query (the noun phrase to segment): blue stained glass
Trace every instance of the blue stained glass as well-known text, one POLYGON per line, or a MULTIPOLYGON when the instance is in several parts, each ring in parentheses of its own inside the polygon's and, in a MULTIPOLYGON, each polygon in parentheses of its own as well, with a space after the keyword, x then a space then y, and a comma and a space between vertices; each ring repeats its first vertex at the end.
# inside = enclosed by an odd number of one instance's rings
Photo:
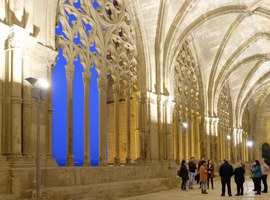
POLYGON ((94 8, 95 9, 101 8, 100 7, 100 6, 97 1, 98 0, 94 0, 92 4, 94 8))
POLYGON ((106 31, 106 28, 102 28, 102 31, 106 31))
POLYGON ((63 31, 63 26, 61 22, 59 20, 59 26, 55 28, 56 35, 61 36, 61 35, 66 39, 68 39, 66 35, 63 31))
POLYGON ((83 21, 82 22, 84 26, 85 26, 87 35, 89 36, 89 31, 93 29, 92 28, 91 24, 88 24, 83 21))
POLYGON ((79 0, 78 1, 73 3, 73 6, 78 9, 80 9, 83 13, 83 10, 81 6, 81 1, 79 0))
POLYGON ((76 21, 76 16, 72 14, 69 14, 66 10, 65 12, 69 19, 69 24, 72 28, 73 25, 72 22, 75 21, 76 21))
POLYGON ((95 41, 91 47, 90 45, 90 51, 93 53, 97 53, 95 54, 99 55, 99 53, 96 48, 96 44, 95 41))
POLYGON ((83 45, 80 39, 80 34, 78 31, 77 37, 73 39, 73 42, 78 45, 81 45, 83 48, 83 45))

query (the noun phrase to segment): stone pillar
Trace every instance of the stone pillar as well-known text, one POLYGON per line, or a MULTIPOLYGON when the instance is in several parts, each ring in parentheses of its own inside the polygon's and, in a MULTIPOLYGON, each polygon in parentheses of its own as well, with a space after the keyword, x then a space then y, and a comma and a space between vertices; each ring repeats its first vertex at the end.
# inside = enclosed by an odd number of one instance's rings
POLYGON ((162 110, 161 112, 162 106, 161 95, 157 95, 157 113, 158 117, 157 115, 158 121, 158 143, 159 159, 161 161, 163 161, 164 157, 164 140, 163 136, 164 132, 162 131, 162 127, 161 116, 162 110))
POLYGON ((66 166, 74 166, 73 143, 73 88, 74 70, 74 66, 73 66, 70 64, 69 63, 66 67, 67 88, 67 157, 66 166))
POLYGON ((141 106, 141 97, 140 92, 136 92, 134 93, 133 94, 133 98, 135 99, 136 103, 136 109, 137 107, 136 116, 137 116, 136 125, 135 140, 135 144, 137 159, 136 158, 135 162, 137 165, 141 165, 142 164, 144 159, 142 149, 142 145, 143 145, 141 128, 142 124, 140 123, 142 123, 141 106))
MULTIPOLYGON (((6 59, 5 55, 5 51, 6 49, 8 53, 8 49, 5 48, 5 42, 7 38, 7 36, 9 32, 9 26, 3 25, 5 24, 0 23, 0 28, 1 32, 0 37, 0 66, 1 64, 0 73, 0 117, 0 161, 4 150, 3 142, 4 144, 4 135, 6 131, 4 130, 5 124, 5 117, 4 113, 5 109, 4 102, 5 99, 4 94, 4 88, 5 72, 6 74, 5 67, 6 69, 5 63, 8 62, 4 59, 6 59)), ((4 9, 6 8, 4 7, 0 8, 0 16, 2 15, 2 19, 4 19, 5 15, 4 9)), ((1 3, 0 6, 5 6, 5 1, 2 1, 2 5, 1 3)), ((1 16, 0 18, 1 20, 1 16)))
POLYGON ((179 163, 180 160, 179 155, 179 144, 180 146, 179 137, 180 139, 179 134, 179 107, 178 103, 176 103, 174 111, 174 156, 175 154, 174 158, 177 163, 179 163))
POLYGON ((205 140, 204 138, 205 150, 207 151, 204 151, 206 154, 202 156, 205 156, 205 158, 211 158, 211 142, 210 138, 211 140, 210 131, 210 118, 207 116, 205 116, 204 121, 204 128, 205 140))
POLYGON ((182 108, 180 105, 179 118, 179 126, 178 124, 179 128, 179 150, 180 162, 183 158, 184 160, 184 155, 183 140, 183 126, 182 122, 183 124, 182 117, 182 112, 183 114, 182 109, 182 108))
POLYGON ((23 65, 22 67, 23 51, 23 42, 19 40, 19 32, 16 27, 13 27, 13 32, 11 37, 9 40, 9 47, 8 54, 10 63, 8 67, 11 71, 10 72, 10 104, 11 108, 10 119, 10 125, 11 133, 10 137, 11 145, 10 154, 14 157, 21 156, 22 152, 21 153, 22 147, 22 139, 21 135, 22 131, 22 78, 23 76, 22 71, 23 65))
POLYGON ((131 133, 130 126, 131 128, 130 121, 130 103, 131 105, 130 96, 130 82, 131 81, 127 80, 127 85, 125 91, 126 110, 126 135, 127 139, 126 150, 126 165, 130 165, 131 163, 131 133))
POLYGON ((100 115, 99 130, 100 128, 100 161, 99 165, 102 166, 107 166, 108 164, 108 160, 106 152, 107 152, 107 79, 104 77, 100 77, 98 80, 99 93, 100 105, 99 111, 100 115))
POLYGON ((220 149, 220 147, 218 139, 218 134, 219 136, 218 129, 218 125, 219 119, 217 118, 213 118, 214 122, 213 126, 214 125, 213 129, 214 127, 214 141, 215 153, 213 158, 217 163, 219 159, 218 157, 220 149))
POLYGON ((201 117, 198 112, 196 115, 196 131, 195 129, 196 133, 195 132, 196 136, 196 144, 195 142, 197 158, 200 159, 202 155, 201 154, 201 135, 200 131, 201 117))
POLYGON ((189 112, 188 114, 189 110, 187 109, 186 108, 184 115, 185 115, 185 119, 186 119, 185 123, 187 123, 187 127, 185 128, 184 129, 184 134, 185 140, 184 139, 185 144, 184 142, 185 159, 187 160, 189 158, 190 154, 190 137, 189 139, 190 135, 190 127, 189 112))
POLYGON ((91 73, 90 71, 86 71, 84 72, 83 73, 84 91, 84 166, 88 166, 92 165, 90 163, 90 89, 91 77, 91 73))
POLYGON ((195 130, 194 132, 195 128, 195 115, 194 110, 191 110, 190 113, 190 121, 189 119, 190 123, 190 139, 191 147, 190 145, 191 152, 190 156, 195 156, 195 130))
POLYGON ((235 128, 233 128, 232 137, 233 135, 232 140, 233 138, 232 145, 232 152, 233 158, 232 156, 233 162, 235 162, 237 161, 237 152, 238 154, 237 149, 237 138, 238 134, 237 133, 237 129, 235 128))
MULTIPOLYGON (((47 138, 46 154, 46 158, 47 162, 49 162, 55 164, 55 161, 53 157, 52 150, 52 135, 53 137, 52 128, 53 109, 52 106, 52 89, 50 89, 50 90, 48 93, 48 102, 47 109, 48 115, 46 128, 47 128, 46 134, 47 138)), ((49 64, 47 68, 48 74, 48 81, 50 86, 52 86, 52 68, 54 64, 50 63, 49 64)))
POLYGON ((120 141, 119 124, 119 91, 120 89, 119 80, 115 80, 115 82, 113 86, 114 100, 114 125, 115 143, 115 150, 114 165, 120 165, 120 141))

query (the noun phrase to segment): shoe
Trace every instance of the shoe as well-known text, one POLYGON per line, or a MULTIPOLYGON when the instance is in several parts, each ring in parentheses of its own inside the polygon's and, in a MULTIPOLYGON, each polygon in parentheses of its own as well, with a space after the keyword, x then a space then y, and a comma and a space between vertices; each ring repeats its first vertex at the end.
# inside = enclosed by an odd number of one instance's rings
POLYGON ((204 194, 208 194, 205 190, 203 193, 204 194))
POLYGON ((232 196, 232 194, 229 194, 229 196, 232 196))
POLYGON ((240 196, 240 194, 235 194, 235 196, 240 196))
POLYGON ((211 188, 214 189, 214 187, 211 188))
POLYGON ((243 193, 239 194, 243 196, 243 193))
POLYGON ((222 196, 226 196, 223 194, 219 195, 222 196))
POLYGON ((255 195, 261 195, 261 193, 255 193, 255 195))
POLYGON ((269 193, 266 191, 262 191, 262 193, 269 193))
POLYGON ((256 191, 256 189, 251 190, 254 191, 256 191))

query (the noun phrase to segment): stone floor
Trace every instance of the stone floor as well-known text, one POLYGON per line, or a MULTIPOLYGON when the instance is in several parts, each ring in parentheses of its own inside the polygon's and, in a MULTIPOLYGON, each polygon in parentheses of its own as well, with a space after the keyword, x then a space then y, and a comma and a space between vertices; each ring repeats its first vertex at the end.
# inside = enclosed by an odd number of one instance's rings
MULTIPOLYGON (((236 186, 232 178, 232 197, 229 197, 227 193, 226 193, 225 197, 220 197, 221 191, 221 186, 220 179, 215 177, 214 186, 215 189, 211 189, 207 190, 208 194, 201 194, 199 187, 200 186, 196 184, 193 190, 183 191, 179 188, 153 193, 137 196, 127 198, 123 198, 120 200, 146 200, 144 199, 151 200, 175 200, 190 199, 192 196, 192 200, 202 200, 203 198, 207 198, 207 200, 233 199, 238 200, 243 200, 241 199, 248 200, 269 200, 270 196, 270 193, 263 193, 260 195, 253 195, 256 193, 252 191, 253 189, 253 183, 251 179, 247 177, 246 180, 247 180, 244 184, 244 196, 235 196, 236 192, 236 186)), ((270 182, 268 179, 268 186, 270 182)))

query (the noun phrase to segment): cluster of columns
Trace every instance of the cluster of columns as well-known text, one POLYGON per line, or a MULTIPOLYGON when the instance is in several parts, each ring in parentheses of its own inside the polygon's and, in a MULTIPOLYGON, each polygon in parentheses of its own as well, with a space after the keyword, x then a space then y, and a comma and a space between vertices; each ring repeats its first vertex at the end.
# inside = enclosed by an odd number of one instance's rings
MULTIPOLYGON (((98 80, 99 98, 99 141, 100 141, 99 148, 100 154, 99 159, 99 166, 107 166, 108 164, 107 149, 108 151, 107 142, 107 94, 108 82, 107 78, 101 75, 98 80)), ((68 137, 67 144, 68 142, 67 157, 67 166, 74 166, 73 143, 73 120, 73 101, 72 103, 73 91, 74 67, 70 65, 66 65, 67 91, 67 99, 68 97, 67 106, 67 132, 68 137)), ((90 135, 90 93, 91 73, 92 72, 88 71, 83 72, 84 94, 84 166, 90 166, 90 141, 89 143, 90 135)), ((120 87, 119 81, 115 81, 113 86, 114 104, 114 132, 115 140, 114 147, 115 145, 114 158, 114 165, 120 165, 120 141, 119 122, 120 124, 119 116, 120 114, 119 109, 120 87)), ((127 140, 126 149, 126 165, 131 165, 131 134, 130 127, 131 93, 131 84, 129 79, 126 82, 125 94, 126 110, 126 142, 127 140)), ((140 144, 141 139, 139 131, 139 128, 137 128, 136 141, 137 139, 136 146, 137 152, 138 158, 141 153, 140 144)), ((138 100, 140 96, 135 93, 132 96, 134 100, 138 100)), ((137 108, 140 109, 138 102, 137 108)), ((139 123, 137 123, 137 127, 139 127, 139 123)))
MULTIPOLYGON (((26 78, 33 76, 30 72, 35 71, 37 77, 41 77, 45 74, 49 76, 48 82, 51 82, 52 65, 57 54, 56 52, 37 43, 37 41, 31 36, 29 36, 27 31, 23 28, 14 25, 10 27, 0 23, 1 30, 0 47, 0 64, 2 64, 0 76, 0 111, 1 115, 0 122, 0 155, 5 155, 9 159, 14 161, 34 158, 36 154, 35 150, 36 142, 36 132, 32 128, 37 119, 31 116, 36 116, 36 102, 32 100, 31 90, 32 86, 25 81, 26 78), (35 51, 35 57, 33 55, 35 51)), ((53 161, 52 154, 52 118, 51 93, 48 93, 48 101, 42 101, 41 104, 42 113, 41 124, 42 129, 41 134, 42 139, 41 144, 41 156, 47 159, 44 160, 53 161)))
POLYGON ((201 130, 200 132, 201 117, 198 112, 197 112, 192 109, 184 108, 182 108, 181 104, 180 106, 176 104, 174 115, 174 149, 175 154, 174 155, 174 159, 178 162, 183 159, 187 160, 188 159, 192 156, 199 158, 201 157, 201 130))

